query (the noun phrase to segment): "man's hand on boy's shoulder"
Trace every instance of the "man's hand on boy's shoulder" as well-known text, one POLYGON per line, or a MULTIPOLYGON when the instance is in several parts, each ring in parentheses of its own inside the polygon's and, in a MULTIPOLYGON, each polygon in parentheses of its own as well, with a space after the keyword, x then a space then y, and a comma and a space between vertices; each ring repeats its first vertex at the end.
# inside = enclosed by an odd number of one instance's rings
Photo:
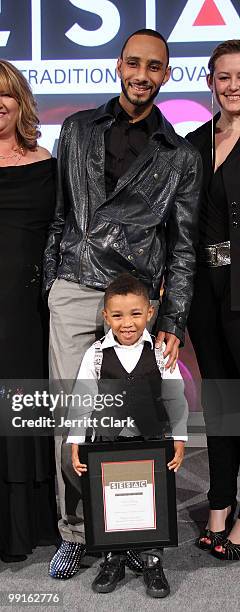
POLYGON ((80 476, 87 471, 87 468, 86 464, 81 464, 79 457, 79 448, 78 444, 74 443, 70 446, 72 446, 72 465, 75 472, 76 472, 78 476, 80 476))
POLYGON ((175 440, 174 443, 174 448, 175 452, 174 457, 167 465, 168 469, 170 470, 174 470, 174 472, 177 472, 183 462, 185 450, 185 442, 180 440, 175 440))

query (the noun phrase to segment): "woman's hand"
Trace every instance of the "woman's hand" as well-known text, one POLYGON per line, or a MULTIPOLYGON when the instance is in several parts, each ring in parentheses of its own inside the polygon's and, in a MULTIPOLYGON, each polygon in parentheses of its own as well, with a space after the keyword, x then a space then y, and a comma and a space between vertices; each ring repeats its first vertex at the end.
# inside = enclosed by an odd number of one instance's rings
POLYGON ((183 461, 185 450, 185 441, 175 440, 174 442, 174 446, 175 454, 173 459, 166 466, 170 469, 168 470, 174 470, 174 472, 177 472, 181 465, 183 461))
POLYGON ((79 457, 79 445, 77 444, 72 444, 72 465, 74 470, 78 476, 79 476, 83 475, 81 474, 87 471, 87 467, 85 464, 81 464, 79 457))

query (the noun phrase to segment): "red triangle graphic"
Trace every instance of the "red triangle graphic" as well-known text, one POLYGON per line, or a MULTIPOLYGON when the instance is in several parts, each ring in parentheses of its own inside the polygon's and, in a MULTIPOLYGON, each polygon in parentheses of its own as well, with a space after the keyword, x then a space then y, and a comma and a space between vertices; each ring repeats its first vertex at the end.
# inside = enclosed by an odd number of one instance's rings
POLYGON ((214 1, 215 0, 205 0, 205 1, 195 21, 194 20, 193 26, 213 26, 226 25, 226 24, 214 1))

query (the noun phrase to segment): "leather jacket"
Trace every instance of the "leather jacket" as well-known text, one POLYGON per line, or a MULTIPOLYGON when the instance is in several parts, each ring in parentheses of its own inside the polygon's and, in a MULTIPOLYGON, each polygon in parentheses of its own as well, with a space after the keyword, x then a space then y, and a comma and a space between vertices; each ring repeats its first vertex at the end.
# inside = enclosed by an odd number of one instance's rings
POLYGON ((105 191, 104 160, 104 133, 111 125, 115 119, 110 111, 113 100, 95 110, 80 111, 64 120, 59 142, 57 200, 55 217, 51 226, 45 254, 44 271, 44 289, 49 290, 56 277, 76 282, 86 286, 103 290, 119 273, 128 271, 138 276, 149 289, 150 297, 158 300, 161 285, 164 277, 164 293, 157 328, 172 333, 183 342, 186 322, 192 295, 195 266, 195 250, 198 201, 201 182, 201 157, 190 144, 175 133, 174 129, 159 111, 159 128, 149 139, 147 146, 117 183, 114 191, 107 198, 105 191))

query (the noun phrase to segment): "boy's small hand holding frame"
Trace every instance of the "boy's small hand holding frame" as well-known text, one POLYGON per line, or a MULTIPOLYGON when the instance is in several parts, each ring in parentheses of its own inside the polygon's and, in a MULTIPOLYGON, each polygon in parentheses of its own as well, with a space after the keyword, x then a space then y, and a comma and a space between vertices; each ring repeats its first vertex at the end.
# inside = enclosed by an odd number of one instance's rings
POLYGON ((87 472, 87 465, 85 464, 81 464, 79 457, 79 445, 75 443, 72 443, 71 448, 72 446, 72 465, 74 470, 78 476, 82 476, 83 473, 87 472))
MULTIPOLYGON (((183 462, 185 450, 185 441, 175 440, 174 443, 175 454, 173 458, 167 465, 168 469, 177 472, 183 462)), ((72 465, 74 470, 78 476, 82 476, 82 474, 87 472, 87 465, 80 462, 79 455, 79 445, 74 443, 71 445, 72 449, 72 465)))

